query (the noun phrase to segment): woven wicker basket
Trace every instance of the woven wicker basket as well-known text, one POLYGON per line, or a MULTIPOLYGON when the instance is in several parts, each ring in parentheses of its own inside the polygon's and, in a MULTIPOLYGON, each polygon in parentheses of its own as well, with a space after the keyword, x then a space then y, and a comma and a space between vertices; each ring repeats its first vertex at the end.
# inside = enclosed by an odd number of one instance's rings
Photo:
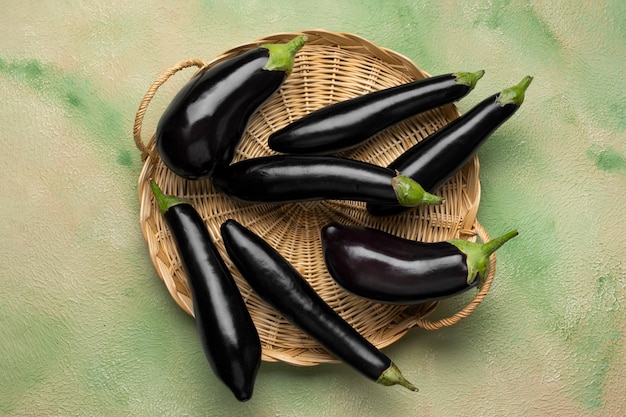
MULTIPOLYGON (((488 292, 495 272, 495 255, 491 259, 491 270, 485 282, 465 307, 450 317, 432 321, 425 318, 437 308, 437 301, 409 308, 370 302, 347 293, 336 285, 326 270, 321 252, 320 228, 332 220, 347 224, 372 226, 410 239, 436 241, 457 237, 487 241, 489 237, 476 219, 480 197, 479 166, 476 156, 438 192, 447 202, 441 206, 421 207, 393 217, 377 218, 367 214, 364 204, 359 202, 328 201, 282 204, 251 204, 232 201, 215 191, 210 180, 186 181, 168 170, 156 154, 154 134, 146 144, 142 139, 141 128, 148 105, 159 87, 174 74, 186 68, 210 66, 267 42, 287 42, 297 33, 280 33, 230 49, 209 62, 196 59, 182 62, 163 73, 151 86, 141 102, 134 125, 134 139, 145 163, 139 178, 140 222, 156 271, 179 306, 190 315, 193 311, 185 276, 173 240, 151 193, 148 180, 153 177, 165 192, 190 199, 206 223, 209 231, 234 276, 259 332, 265 361, 281 361, 297 365, 310 365, 336 361, 323 348, 276 313, 251 290, 230 261, 224 249, 219 230, 221 223, 228 218, 234 218, 262 236, 296 267, 325 301, 377 347, 382 348, 400 339, 410 329, 416 327, 433 330, 452 325, 472 313, 488 292)), ((273 154, 267 145, 267 135, 305 114, 325 105, 376 90, 429 76, 406 58, 352 34, 314 30, 305 32, 309 40, 296 56, 294 70, 279 91, 264 105, 250 123, 234 160, 273 154)), ((358 149, 346 152, 344 156, 386 166, 407 148, 459 116, 456 107, 451 104, 416 116, 389 129, 358 149)), ((156 115, 165 109, 156 109, 156 115)))

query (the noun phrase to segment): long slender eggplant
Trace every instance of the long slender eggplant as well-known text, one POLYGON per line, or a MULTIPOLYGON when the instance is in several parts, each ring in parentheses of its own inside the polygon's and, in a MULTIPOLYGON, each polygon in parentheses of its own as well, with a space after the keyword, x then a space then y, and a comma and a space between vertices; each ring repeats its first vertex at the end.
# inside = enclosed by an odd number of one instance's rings
POLYGON ((218 168, 214 174, 213 183, 218 190, 229 197, 246 202, 280 203, 326 199, 362 201, 380 204, 400 204, 407 207, 412 207, 422 204, 442 204, 442 198, 423 191, 422 187, 414 181, 387 168, 360 161, 334 156, 273 155, 239 161, 228 166, 218 168))
POLYGON ((188 201, 172 195, 164 195, 156 183, 151 180, 151 187, 174 239, 186 273, 193 301, 195 325, 206 356, 213 371, 233 393, 239 401, 245 401, 251 398, 257 373, 261 362, 261 346, 258 333, 236 284, 233 278, 215 246, 201 217, 188 201))
POLYGON ((233 57, 202 71, 194 77, 177 93, 160 118, 156 131, 156 145, 160 156, 165 164, 175 173, 187 179, 198 179, 210 177, 216 165, 230 163, 236 149, 242 138, 250 119, 262 104, 266 102, 279 88, 293 68, 294 56, 306 41, 306 36, 301 35, 284 44, 267 44, 233 57))
POLYGON ((329 154, 354 148, 393 125, 410 117, 460 99, 472 91, 478 81, 484 74, 483 70, 471 73, 466 72, 440 75, 372 92, 320 108, 291 123, 268 137, 268 146, 275 151, 294 154, 329 154))
MULTIPOLYGON (((476 105, 468 112, 448 124, 407 150, 387 167, 398 171, 420 183, 427 192, 434 193, 473 157, 483 143, 506 121, 519 109, 524 100, 526 90, 532 81, 532 77, 527 76, 518 84, 504 90, 485 99, 476 105)), ((400 213, 406 209, 397 204, 387 205, 374 203, 366 205, 368 212, 373 215, 380 216, 400 213)))
POLYGON ((350 365, 369 379, 386 386, 398 384, 416 392, 416 387, 404 378, 397 366, 384 354, 374 346, 350 325, 323 300, 291 264, 278 252, 259 236, 230 218, 222 224, 221 231, 225 246, 231 260, 258 295, 288 320, 316 340, 337 358, 350 365))
POLYGON ((479 285, 488 273, 489 258, 499 247, 518 234, 517 230, 513 230, 501 236, 482 244, 459 239, 437 242, 421 242, 402 238, 380 230, 366 227, 346 226, 333 222, 323 227, 321 231, 323 255, 329 273, 338 284, 349 292, 361 297, 378 302, 403 305, 409 305, 443 299, 457 295, 479 285))

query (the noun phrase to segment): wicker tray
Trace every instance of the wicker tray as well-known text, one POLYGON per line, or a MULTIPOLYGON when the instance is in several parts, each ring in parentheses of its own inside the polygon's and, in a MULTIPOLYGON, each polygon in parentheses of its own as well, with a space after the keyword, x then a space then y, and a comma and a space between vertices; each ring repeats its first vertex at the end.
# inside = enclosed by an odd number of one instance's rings
MULTIPOLYGON (((476 156, 438 192, 447 200, 444 205, 419 208, 393 217, 378 218, 368 215, 361 202, 328 201, 282 204, 251 204, 232 201, 215 191, 210 180, 186 181, 167 169, 156 153, 154 135, 144 144, 141 129, 148 105, 159 87, 177 72, 190 67, 210 66, 266 42, 285 42, 298 34, 280 33, 230 49, 209 62, 196 59, 181 62, 163 73, 150 87, 139 106, 134 127, 134 139, 145 163, 138 182, 141 227, 156 271, 172 297, 184 311, 191 315, 193 310, 185 275, 168 229, 156 205, 148 183, 148 178, 154 178, 165 192, 190 199, 205 221, 212 236, 235 278, 259 332, 265 361, 281 361, 297 365, 310 365, 336 361, 323 348, 282 318, 253 293, 226 255, 219 231, 220 224, 228 218, 234 218, 262 236, 293 264, 334 309, 377 347, 382 348, 398 340, 412 328, 436 329, 452 325, 472 313, 488 292, 495 270, 495 255, 491 259, 491 271, 484 284, 465 307, 450 317, 430 322, 426 317, 436 309, 437 301, 409 308, 369 302, 347 293, 335 284, 325 268, 321 252, 320 228, 332 220, 347 224, 372 226, 411 239, 435 241, 456 237, 488 241, 488 235, 476 220, 480 197, 479 164, 476 156)), ((294 70, 281 88, 260 110, 250 123, 235 160, 272 154, 266 143, 269 134, 305 114, 327 104, 379 89, 430 76, 405 57, 352 34, 313 30, 304 32, 309 40, 296 56, 294 70)), ((455 105, 448 105, 416 116, 389 129, 358 149, 346 152, 345 156, 385 166, 413 144, 458 117, 459 113, 455 105)), ((156 119, 165 108, 154 108, 156 119)))

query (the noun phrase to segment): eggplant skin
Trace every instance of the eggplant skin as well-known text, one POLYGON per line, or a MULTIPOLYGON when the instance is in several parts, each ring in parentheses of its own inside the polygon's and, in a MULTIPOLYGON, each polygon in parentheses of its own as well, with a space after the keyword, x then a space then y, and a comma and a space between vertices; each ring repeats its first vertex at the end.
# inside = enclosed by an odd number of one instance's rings
POLYGON ((217 165, 230 163, 243 136, 250 119, 258 109, 282 85, 288 74, 284 71, 263 69, 269 58, 269 51, 264 48, 256 48, 206 69, 195 76, 177 93, 160 118, 156 131, 156 144, 160 157, 168 168, 181 177, 194 180, 210 177, 217 165))
POLYGON ((259 236, 233 219, 229 219, 222 224, 221 231, 225 246, 230 258, 246 280, 258 295, 288 320, 323 345, 329 352, 353 367, 371 380, 376 381, 392 364, 391 360, 362 336, 329 306, 286 259, 259 236))
POLYGON ((216 169, 212 184, 222 193, 234 199, 247 202, 282 203, 328 199, 361 201, 383 204, 397 203, 398 199, 392 185, 395 172, 387 168, 356 160, 334 156, 294 155, 272 155, 247 159, 216 169))
POLYGON ((343 288, 354 295, 377 302, 402 305, 410 305, 444 299, 461 293, 475 287, 479 280, 467 284, 468 273, 467 256, 455 246, 447 242, 422 242, 405 239, 373 228, 344 226, 333 222, 323 227, 321 233, 323 257, 331 277, 343 288))
POLYGON ((473 87, 458 83, 455 74, 444 74, 372 92, 326 106, 304 116, 270 135, 268 139, 268 146, 278 152, 296 154, 329 154, 353 149, 391 126, 416 114, 450 103, 467 95, 473 87))
POLYGON ((212 241, 203 220, 190 204, 178 204, 169 208, 164 215, 177 246, 187 277, 194 306, 195 326, 206 357, 213 371, 232 392, 239 401, 248 401, 252 396, 256 377, 261 361, 262 350, 258 333, 236 284, 231 274, 212 241))

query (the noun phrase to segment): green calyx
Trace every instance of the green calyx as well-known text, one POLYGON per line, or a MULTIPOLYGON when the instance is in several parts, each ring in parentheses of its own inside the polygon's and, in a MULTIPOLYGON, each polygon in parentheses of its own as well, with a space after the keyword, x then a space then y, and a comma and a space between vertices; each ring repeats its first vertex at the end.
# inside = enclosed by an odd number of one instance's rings
POLYGON ((308 40, 306 35, 298 35, 287 43, 281 44, 265 44, 260 46, 269 51, 269 57, 268 61, 264 67, 265 70, 276 71, 283 71, 289 74, 293 68, 295 54, 301 49, 308 40))
POLYGON ((168 209, 176 205, 181 204, 190 204, 189 200, 172 195, 165 195, 157 184, 153 179, 150 179, 150 185, 153 193, 156 199, 159 209, 161 213, 165 213, 168 209))
POLYGON ((432 194, 425 191, 421 185, 409 177, 398 174, 392 180, 392 186, 397 198, 399 204, 405 207, 415 207, 422 204, 431 205, 436 205, 444 203, 444 199, 438 196, 432 194))
POLYGON ((485 73, 484 69, 474 72, 460 72, 454 74, 456 78, 456 83, 461 85, 465 85, 469 87, 470 91, 473 90, 477 82, 482 78, 485 73))
POLYGON ((514 86, 508 88, 501 91, 496 100, 502 106, 509 104, 520 106, 524 100, 526 90, 533 80, 533 76, 527 76, 522 79, 520 83, 514 86))
POLYGON ((404 377, 398 367, 392 362, 390 366, 382 373, 376 382, 380 384, 385 386, 400 385, 410 390, 416 392, 420 390, 416 387, 404 377))
POLYGON ((518 230, 512 230, 507 233, 485 243, 480 243, 472 242, 461 239, 454 239, 447 241, 451 244, 455 246, 466 255, 466 261, 468 268, 468 273, 467 280, 468 284, 474 283, 476 279, 484 280, 489 270, 489 258, 495 251, 512 238, 518 235, 518 230))

